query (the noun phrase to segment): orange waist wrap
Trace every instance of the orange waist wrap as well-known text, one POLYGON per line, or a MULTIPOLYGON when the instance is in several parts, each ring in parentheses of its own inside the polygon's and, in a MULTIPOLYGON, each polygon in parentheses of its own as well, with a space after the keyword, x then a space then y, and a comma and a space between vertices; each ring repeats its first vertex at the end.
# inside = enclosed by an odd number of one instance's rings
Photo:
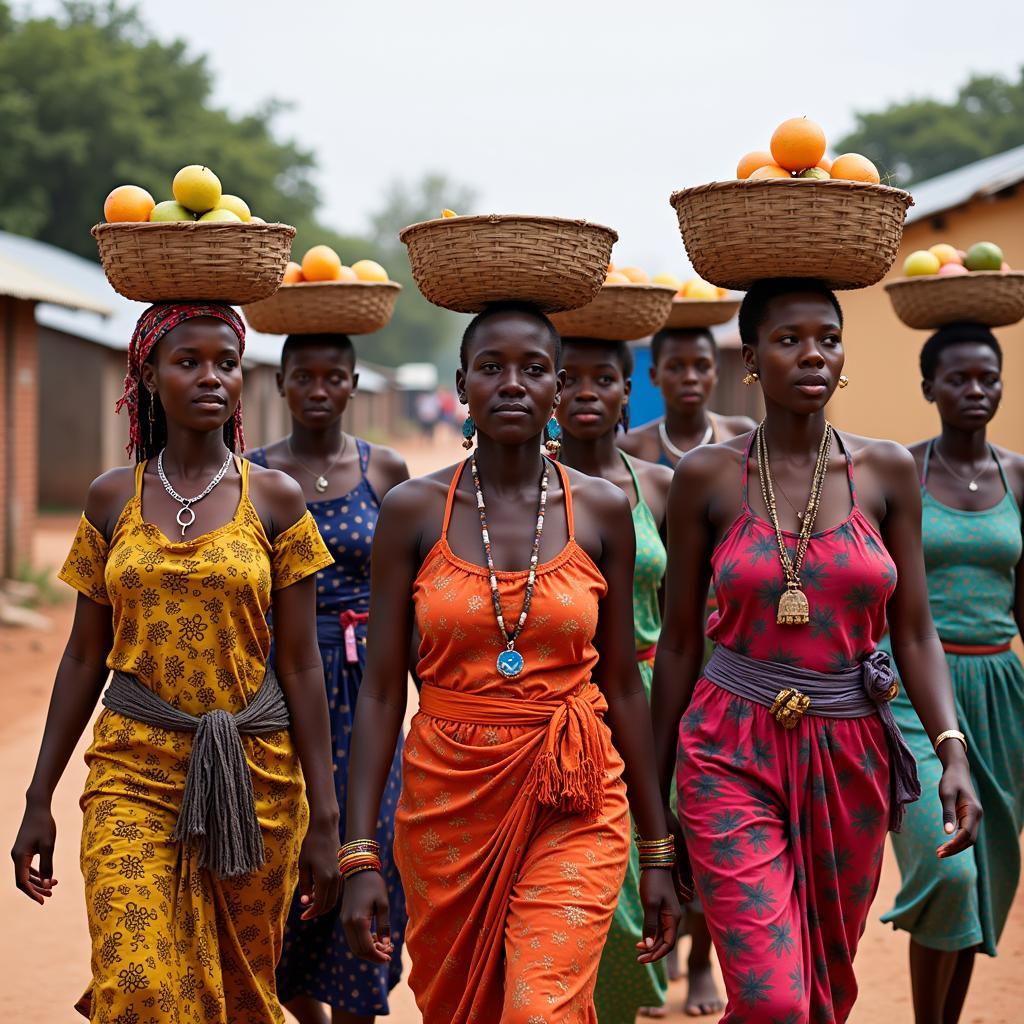
POLYGON ((544 730, 543 745, 531 769, 527 787, 539 804, 571 812, 593 815, 602 811, 604 794, 603 778, 605 762, 599 723, 607 710, 607 702, 598 686, 588 682, 563 699, 538 701, 471 694, 425 684, 420 691, 420 712, 435 718, 472 725, 533 726, 544 730))

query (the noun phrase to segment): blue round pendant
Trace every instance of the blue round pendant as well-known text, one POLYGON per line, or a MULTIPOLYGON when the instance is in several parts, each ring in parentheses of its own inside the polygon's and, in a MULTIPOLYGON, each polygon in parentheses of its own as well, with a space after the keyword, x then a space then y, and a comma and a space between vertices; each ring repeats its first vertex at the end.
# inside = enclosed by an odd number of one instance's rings
POLYGON ((523 669, 525 664, 523 656, 517 651, 513 649, 507 649, 498 656, 496 664, 497 669, 501 675, 507 678, 512 678, 519 675, 523 669))

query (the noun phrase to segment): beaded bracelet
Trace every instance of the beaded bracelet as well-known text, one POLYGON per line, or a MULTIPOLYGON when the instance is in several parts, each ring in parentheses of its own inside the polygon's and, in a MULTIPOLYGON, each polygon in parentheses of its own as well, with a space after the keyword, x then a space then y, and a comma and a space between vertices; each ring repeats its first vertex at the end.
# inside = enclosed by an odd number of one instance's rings
POLYGON ((379 872, 383 869, 380 854, 380 846, 376 841, 369 839, 363 839, 345 843, 338 852, 338 868, 344 879, 364 870, 375 870, 379 872))
POLYGON ((648 869, 669 869, 675 866, 676 858, 675 839, 671 836, 656 840, 642 840, 637 833, 635 839, 639 854, 639 865, 641 871, 648 869))

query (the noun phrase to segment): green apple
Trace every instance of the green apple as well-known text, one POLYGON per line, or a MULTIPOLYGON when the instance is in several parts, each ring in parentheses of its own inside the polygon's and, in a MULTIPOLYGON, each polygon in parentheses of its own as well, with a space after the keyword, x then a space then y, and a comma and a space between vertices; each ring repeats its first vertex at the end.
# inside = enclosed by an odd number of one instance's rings
POLYGON ((207 212, 198 218, 198 222, 211 222, 242 223, 241 218, 235 213, 227 209, 217 208, 207 212))
POLYGON ((816 166, 805 169, 796 176, 799 178, 825 180, 831 179, 831 174, 822 168, 816 166))
POLYGON ((196 216, 189 210, 174 200, 167 200, 156 204, 150 214, 149 218, 150 222, 161 222, 194 221, 196 216))
POLYGON ((218 209, 226 209, 233 212, 244 222, 249 222, 252 218, 251 212, 248 206, 240 197, 229 194, 223 194, 217 206, 218 209))
POLYGON ((1003 253, 999 246, 990 242, 978 242, 970 247, 964 260, 964 265, 971 271, 1000 271, 1003 261, 1003 253))
POLYGON ((939 272, 941 265, 939 257, 927 250, 917 250, 908 255, 904 263, 903 272, 905 276, 933 275, 939 272))

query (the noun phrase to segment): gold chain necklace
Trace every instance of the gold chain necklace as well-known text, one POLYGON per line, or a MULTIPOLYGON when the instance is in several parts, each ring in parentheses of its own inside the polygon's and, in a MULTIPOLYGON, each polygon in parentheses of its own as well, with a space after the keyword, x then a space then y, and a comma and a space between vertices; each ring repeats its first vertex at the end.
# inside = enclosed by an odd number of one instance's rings
POLYGON ((757 427, 756 436, 758 465, 763 499, 775 531, 786 588, 779 601, 777 613, 777 625, 801 625, 809 623, 809 602, 802 588, 800 574, 820 503, 823 484, 831 452, 833 433, 832 425, 826 422, 819 448, 806 510, 802 518, 795 556, 791 559, 779 524, 763 420, 757 427))

